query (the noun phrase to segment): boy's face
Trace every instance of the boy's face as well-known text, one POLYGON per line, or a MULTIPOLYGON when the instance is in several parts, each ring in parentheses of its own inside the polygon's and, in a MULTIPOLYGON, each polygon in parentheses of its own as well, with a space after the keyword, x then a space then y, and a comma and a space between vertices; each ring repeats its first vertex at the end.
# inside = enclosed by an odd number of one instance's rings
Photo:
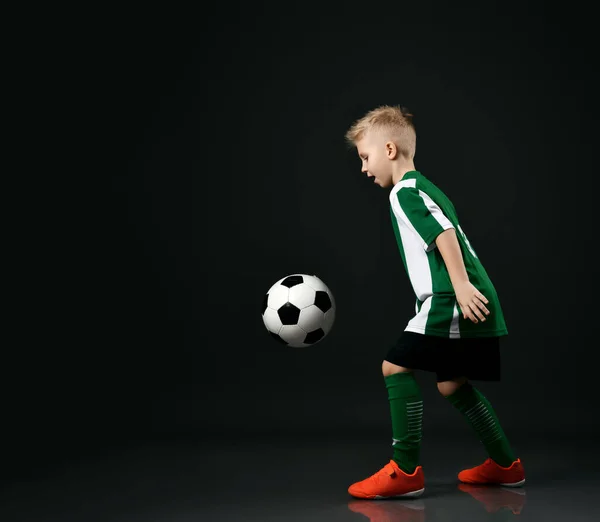
POLYGON ((386 148, 386 140, 380 135, 372 133, 367 133, 363 138, 356 143, 357 152, 362 162, 361 171, 367 174, 368 177, 373 178, 373 182, 384 188, 392 186, 392 162, 388 156, 388 152, 386 148))

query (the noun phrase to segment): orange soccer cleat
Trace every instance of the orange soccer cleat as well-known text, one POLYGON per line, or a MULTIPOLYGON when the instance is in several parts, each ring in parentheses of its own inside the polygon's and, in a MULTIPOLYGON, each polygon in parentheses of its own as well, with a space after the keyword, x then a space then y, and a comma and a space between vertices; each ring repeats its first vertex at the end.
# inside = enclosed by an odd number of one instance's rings
POLYGON ((461 471, 458 475, 458 478, 461 482, 471 484, 494 484, 509 487, 517 487, 522 486, 525 482, 525 474, 520 458, 513 462, 510 467, 505 468, 500 466, 489 457, 484 463, 473 468, 461 471))
POLYGON ((408 474, 402 471, 394 461, 390 460, 383 468, 373 475, 362 481, 352 484, 348 489, 349 494, 357 498, 372 499, 396 498, 401 497, 419 497, 424 491, 424 475, 421 466, 418 466, 412 474, 408 474))

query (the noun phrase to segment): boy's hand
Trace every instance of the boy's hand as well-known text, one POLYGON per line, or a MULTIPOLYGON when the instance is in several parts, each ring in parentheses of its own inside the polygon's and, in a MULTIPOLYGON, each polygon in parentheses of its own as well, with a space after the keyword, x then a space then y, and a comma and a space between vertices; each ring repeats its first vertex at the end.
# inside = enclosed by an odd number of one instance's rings
POLYGON ((487 298, 476 289, 468 280, 454 287, 457 301, 463 314, 463 318, 469 318, 473 323, 478 323, 478 320, 485 321, 485 315, 489 315, 489 311, 485 305, 489 302, 487 298))

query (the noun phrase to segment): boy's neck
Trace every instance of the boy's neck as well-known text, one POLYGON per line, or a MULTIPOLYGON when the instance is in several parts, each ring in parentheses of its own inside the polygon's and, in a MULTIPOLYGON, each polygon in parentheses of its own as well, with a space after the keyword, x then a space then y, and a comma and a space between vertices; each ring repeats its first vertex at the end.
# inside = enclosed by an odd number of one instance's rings
POLYGON ((416 169, 413 161, 407 161, 397 165, 393 172, 392 181, 393 185, 396 185, 400 181, 401 181, 404 176, 407 172, 415 171, 416 169))

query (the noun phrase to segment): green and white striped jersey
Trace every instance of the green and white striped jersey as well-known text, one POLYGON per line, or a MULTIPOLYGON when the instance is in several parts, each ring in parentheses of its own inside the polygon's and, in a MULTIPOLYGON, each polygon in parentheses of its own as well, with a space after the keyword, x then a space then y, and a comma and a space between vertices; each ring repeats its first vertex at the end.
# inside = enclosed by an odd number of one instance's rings
POLYGON ((390 207, 392 222, 397 242, 403 262, 416 296, 416 313, 404 330, 427 335, 455 338, 503 336, 508 333, 499 299, 493 284, 459 224, 454 205, 442 191, 417 170, 406 173, 390 192, 390 207), (490 302, 485 306, 491 311, 485 322, 474 323, 468 319, 464 319, 460 311, 445 263, 434 241, 440 233, 449 228, 456 230, 469 280, 490 302))

